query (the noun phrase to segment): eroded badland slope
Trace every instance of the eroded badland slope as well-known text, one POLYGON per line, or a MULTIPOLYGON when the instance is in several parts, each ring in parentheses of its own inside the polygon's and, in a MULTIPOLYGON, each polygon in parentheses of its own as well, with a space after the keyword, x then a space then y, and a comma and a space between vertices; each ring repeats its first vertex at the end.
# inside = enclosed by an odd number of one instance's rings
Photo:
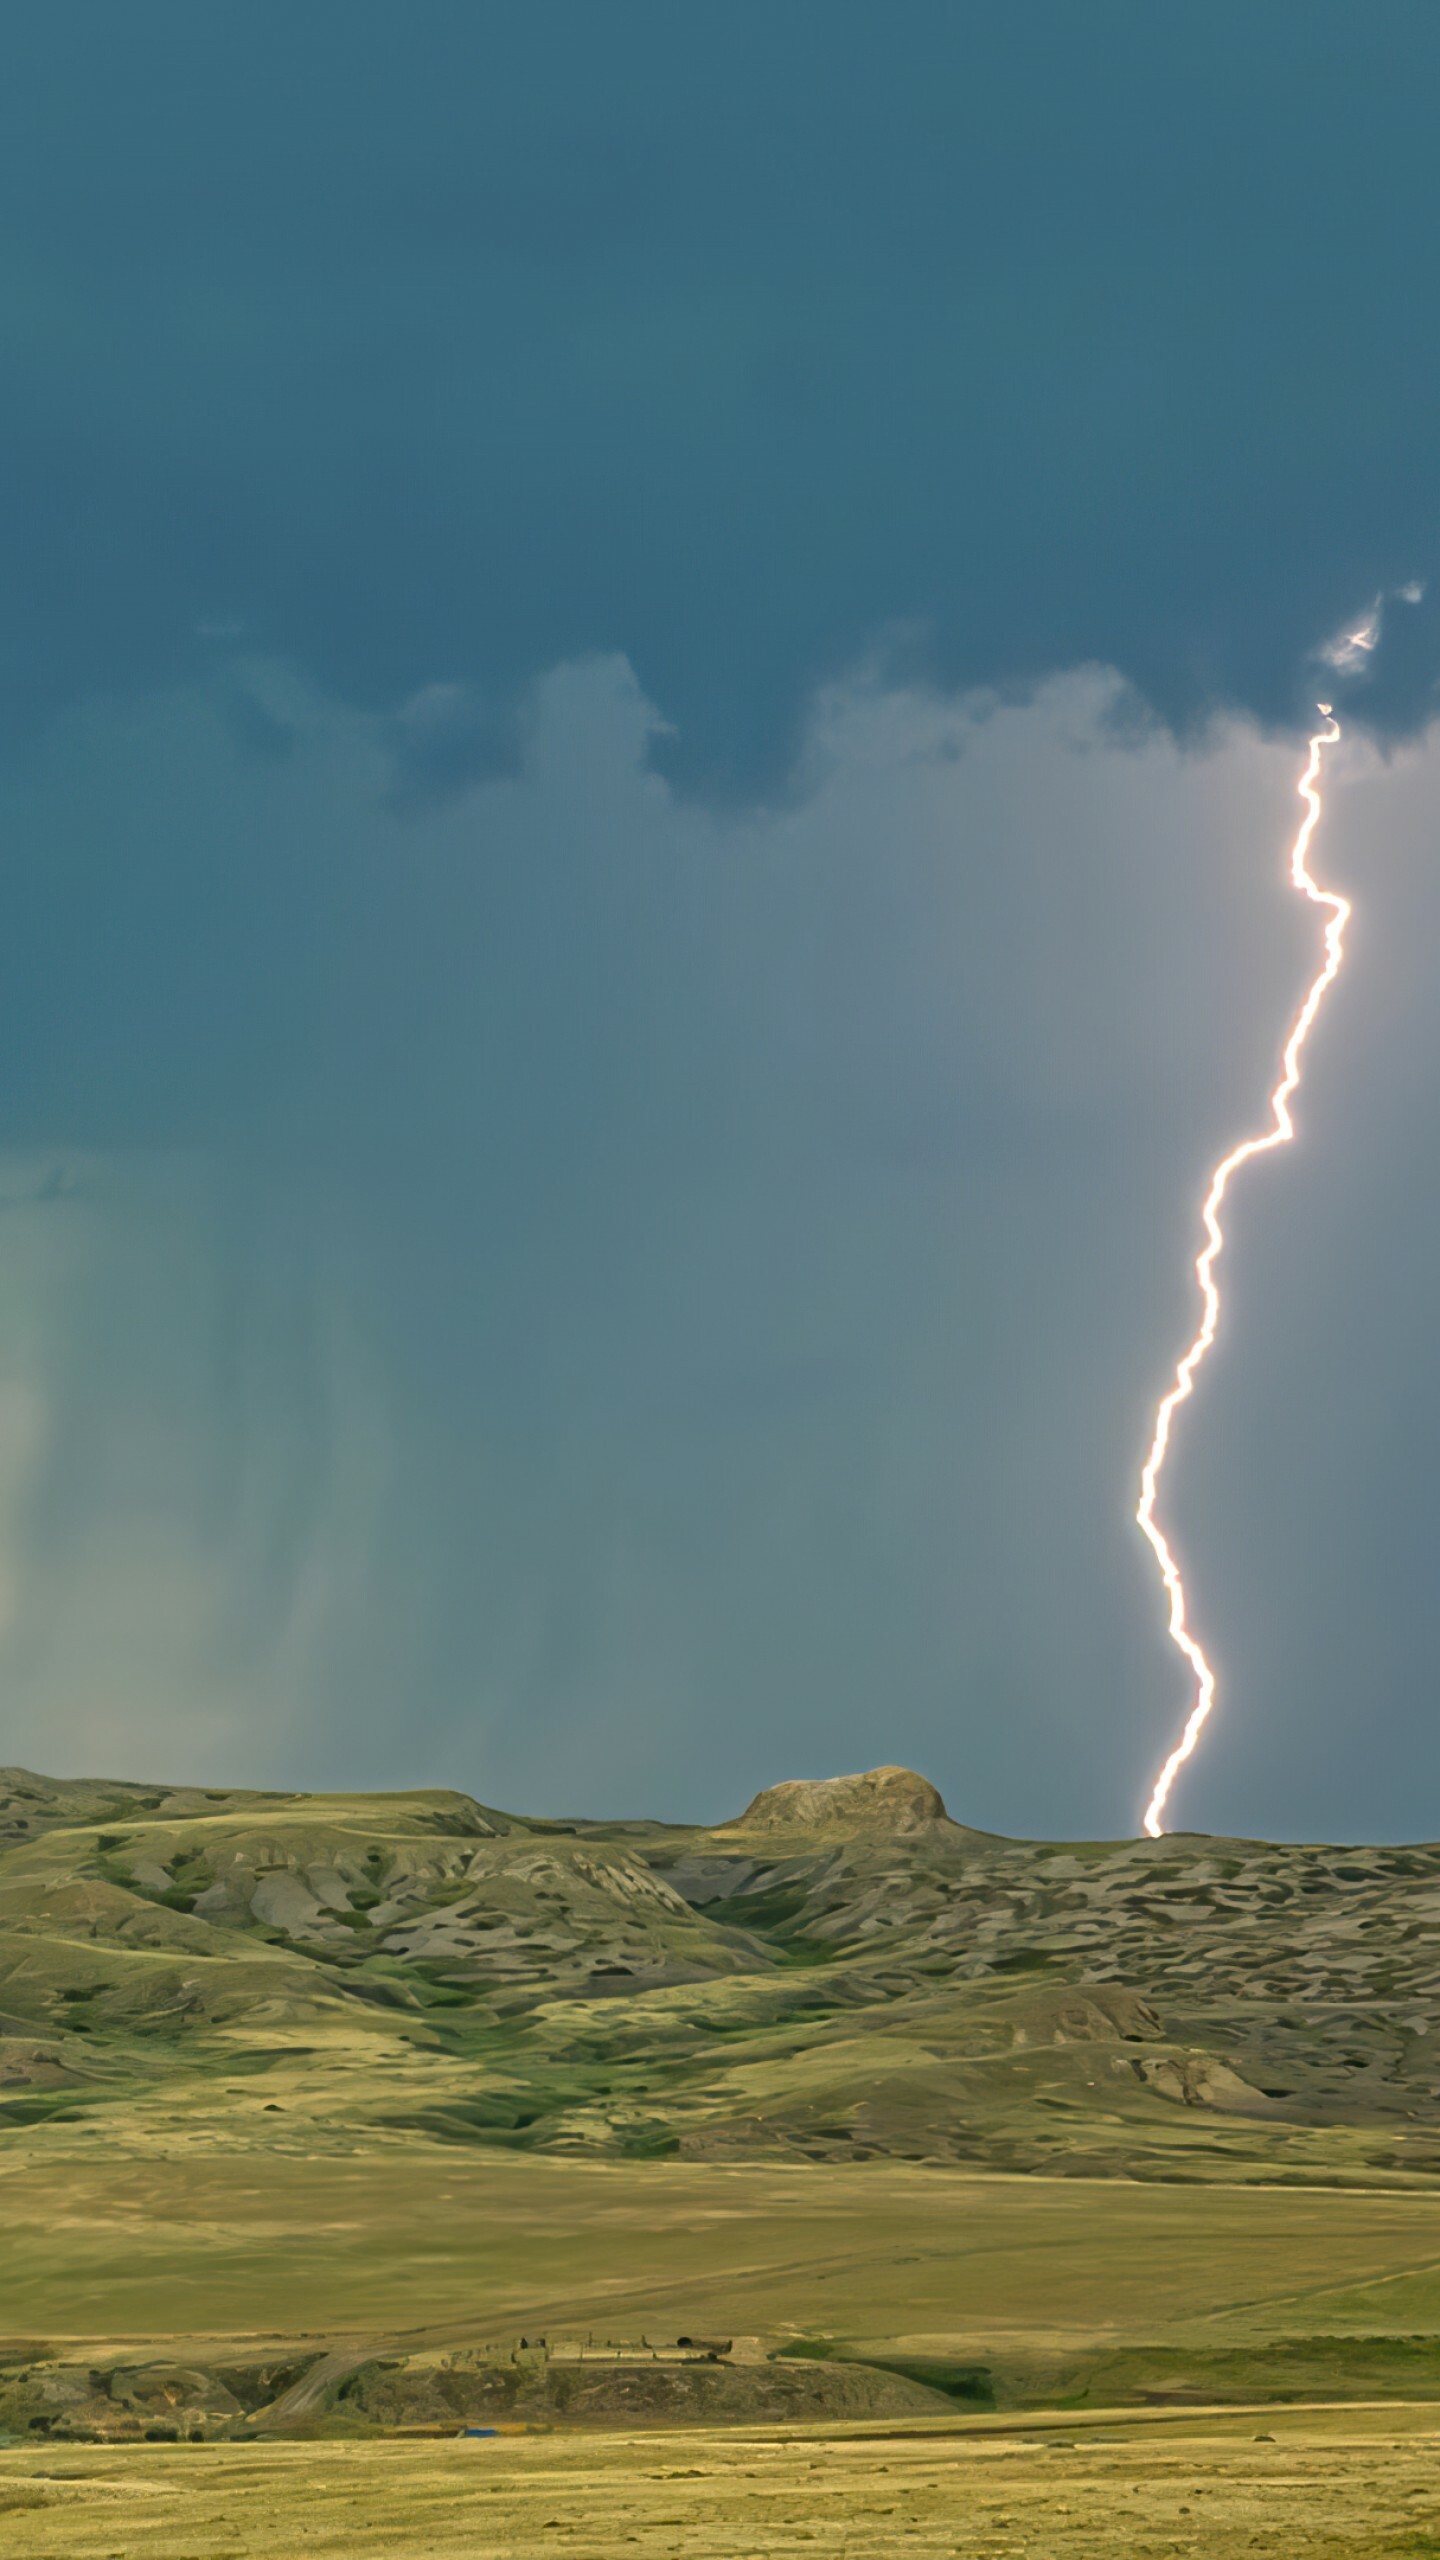
POLYGON ((779 1784, 718 1827, 524 1820, 449 1792, 323 1798, 54 1780, 0 1772, 0 2127, 88 2127, 113 2157, 195 2139, 245 2150, 320 2138, 358 2150, 394 2136, 603 2158, 948 2162, 1072 2175, 1427 2180, 1440 2165, 1440 1848, 1297 1848, 1191 1836, 1083 1845, 1004 1841, 955 1824, 924 1779, 887 1769, 853 1779, 779 1784))
POLYGON ((1440 1849, 1291 1848, 1205 1839, 1065 1845, 1000 1840, 955 1824, 924 1779, 894 1769, 779 1785, 716 1827, 523 1820, 450 1792, 324 1798, 0 1776, 0 2433, 80 2437, 409 2424, 893 2419, 983 2403, 1440 2394, 1440 1849))

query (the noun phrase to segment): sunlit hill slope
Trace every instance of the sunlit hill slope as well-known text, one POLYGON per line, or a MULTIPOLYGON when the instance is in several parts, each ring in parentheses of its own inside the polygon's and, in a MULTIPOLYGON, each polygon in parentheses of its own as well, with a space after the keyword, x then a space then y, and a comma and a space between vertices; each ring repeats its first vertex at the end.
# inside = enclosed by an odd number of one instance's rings
POLYGON ((736 1819, 713 1827, 526 1820, 450 1792, 316 1797, 0 1775, 0 2130, 52 2122, 137 2154, 202 2138, 207 2148, 379 2147, 396 2138, 607 2158, 942 2161, 1061 2174, 1426 2181, 1440 2166, 1440 1847, 1332 1849, 1175 1836, 1158 1843, 1051 1844, 998 1839, 954 1823, 924 1779, 894 1769, 765 1791, 736 1819))

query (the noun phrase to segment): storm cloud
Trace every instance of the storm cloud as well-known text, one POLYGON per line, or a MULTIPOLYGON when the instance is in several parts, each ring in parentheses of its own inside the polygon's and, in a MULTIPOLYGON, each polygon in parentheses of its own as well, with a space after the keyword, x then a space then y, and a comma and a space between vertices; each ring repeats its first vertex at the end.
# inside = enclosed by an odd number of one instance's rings
POLYGON ((430 0, 418 17, 380 0, 57 0, 0 36, 0 1659, 6 1760, 296 1784, 452 1782, 537 1809, 718 1813, 773 1777, 907 1758, 979 1824, 1097 1834, 1131 1825, 1182 1698, 1129 1505, 1150 1408, 1186 1326, 1198 1176, 1257 1106, 1314 945, 1282 882, 1304 719, 1333 687, 1347 727, 1323 853, 1357 897, 1351 961, 1316 1043, 1299 1148, 1238 1203, 1230 1329, 1178 1449, 1172 1497, 1224 1703, 1179 1817, 1237 1830, 1400 1832, 1438 1775, 1432 1725, 1436 1034, 1431 1026, 1440 386, 1432 124, 1440 25, 1430 6, 1026 6, 430 0))
MULTIPOLYGON (((577 654, 623 651, 666 725, 654 751, 691 786, 746 795, 781 777, 812 691, 887 640, 898 671, 958 685, 1027 681, 1087 660, 1112 665, 1182 727, 1226 707, 1287 721, 1307 702, 1306 653, 1375 593, 1432 573, 1440 391, 1432 121, 1440 26, 1427 0, 1154 8, 1145 0, 1036 0, 1021 10, 916 0, 889 14, 862 0, 631 0, 600 10, 581 0, 431 0, 415 26, 385 0, 60 2, 15 18, 0 47, 5 345, 0 451, 7 627, 2 698, 20 725, 97 686, 175 679, 236 633, 347 701, 393 714, 433 686, 460 687, 469 710, 414 732, 430 780, 513 755, 512 713, 533 678, 577 654)), ((1424 723, 1440 663, 1434 608, 1425 604, 1379 651, 1367 711, 1383 729, 1424 723)))
MULTIPOLYGON (((557 669, 525 705, 520 768, 417 809, 393 793, 394 730, 258 663, 209 688, 71 714, 0 791, 12 875, 0 984, 15 1151, 0 1231, 8 1310, 0 1350, 17 1416, 5 1481, 4 1667, 12 1754, 322 1782, 442 1778, 529 1805, 714 1811, 764 1776, 896 1754, 931 1770, 972 1819, 1012 1829, 1124 1829, 1178 1687, 1128 1508, 1146 1414, 1185 1320, 1197 1172, 1260 1095, 1312 945, 1281 880, 1296 770, 1291 746, 1232 725, 1200 752, 1129 722, 1118 678, 1081 672, 1022 705, 857 680, 818 696, 782 809, 707 810, 649 769, 656 717, 623 659, 557 669), (79 929, 55 863, 57 845, 83 845, 107 894, 79 929), (256 755, 231 716, 237 684, 291 740, 285 756, 256 755), (69 1150, 21 1145, 15 1092, 33 1120, 46 1090, 69 1150)), ((1435 1629, 1415 1546, 1434 1412, 1423 1383, 1437 1249, 1426 1184, 1435 1060, 1423 957, 1440 925, 1429 860, 1428 752, 1384 766, 1358 748, 1339 778, 1326 850, 1359 897, 1353 960, 1306 1093, 1306 1146, 1238 1211, 1233 1327, 1177 1464, 1175 1507, 1236 1694, 1185 1810, 1230 1825, 1403 1827, 1410 1803, 1374 1756, 1377 1723, 1433 1759, 1412 1707, 1435 1629)))

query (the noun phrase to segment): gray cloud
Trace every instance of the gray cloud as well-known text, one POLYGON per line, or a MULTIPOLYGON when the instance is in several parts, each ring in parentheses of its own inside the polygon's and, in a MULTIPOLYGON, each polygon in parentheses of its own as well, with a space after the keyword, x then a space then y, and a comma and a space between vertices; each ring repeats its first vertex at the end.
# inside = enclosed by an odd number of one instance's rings
MULTIPOLYGON (((244 679, 296 740, 285 760, 254 756, 205 689, 78 713, 0 784, 0 834, 25 863, 0 956, 16 1197, 79 1146, 78 1194, 7 1217, 0 1392, 15 1400, 0 1505, 10 1609, 2 1643, 10 1756, 323 1783, 445 1778, 505 1801, 714 1811, 771 1775, 896 1755, 928 1768, 970 1818, 1005 1828, 1122 1829, 1180 1696, 1127 1507, 1147 1413, 1185 1321, 1197 1175, 1257 1103, 1311 948, 1282 882, 1296 755, 1236 726, 1200 754, 1124 724, 1113 677, 1082 672, 1025 704, 858 679, 818 697, 784 804, 728 815, 677 796, 648 766, 655 711, 617 659, 558 668, 530 700, 519 771, 397 808, 389 730, 258 661, 244 679), (99 912, 64 904, 52 849, 82 843, 99 912)), ((1427 1210, 1432 758, 1352 762, 1325 845, 1358 894, 1354 957, 1307 1087, 1304 1146, 1236 1215, 1233 1326, 1176 1464, 1175 1505, 1228 1684, 1224 1716, 1183 1816, 1241 1828, 1406 1830, 1433 1747, 1416 1705, 1434 1632, 1417 1559, 1431 1419, 1422 1389, 1436 1249, 1427 1210)))
POLYGON ((446 1777, 516 1801, 715 1810, 774 1774, 900 1753, 981 1822, 1101 1831, 1129 1820, 1179 1697, 1127 1502, 1151 1398, 1183 1333, 1198 1174, 1255 1107, 1310 949, 1282 879, 1300 716, 1335 683, 1349 732, 1324 848, 1357 892, 1352 956, 1306 1082, 1303 1146, 1238 1201, 1230 1331, 1184 1432, 1172 1497, 1225 1683, 1221 1722, 1181 1810, 1225 1827, 1410 1829, 1433 1776, 1432 957, 1437 676, 1433 134, 1440 20, 1429 6, 909 3, 899 24, 862 0, 426 2, 423 39, 389 0, 71 1, 6 28, 0 219, 0 1657, 10 1756, 346 1783, 446 1777))
MULTIPOLYGON (((1440 69, 1440 21, 1425 0, 1393 0, 1370 18, 1340 0, 1153 10, 1132 0, 1033 0, 1024 11, 910 0, 899 27, 862 0, 550 2, 545 8, 427 0, 424 42, 387 0, 256 0, 243 12, 173 0, 74 0, 9 31, 1 267, 9 356, 0 413, 1 709, 13 735, 97 689, 175 681, 237 631, 353 704, 395 715, 449 683, 485 710, 432 737, 411 778, 461 780, 507 754, 510 710, 544 668, 595 650, 624 652, 669 725, 655 753, 690 784, 741 795, 778 786, 812 694, 888 630, 905 631, 908 673, 956 685, 1025 682, 1089 659, 1111 663, 1183 729, 1226 707, 1290 719, 1308 649, 1362 598, 1433 572, 1437 353, 1423 323, 1436 249, 1429 104, 1440 69)), ((1427 603, 1377 651, 1364 717, 1397 733, 1433 716, 1440 630, 1427 603)))

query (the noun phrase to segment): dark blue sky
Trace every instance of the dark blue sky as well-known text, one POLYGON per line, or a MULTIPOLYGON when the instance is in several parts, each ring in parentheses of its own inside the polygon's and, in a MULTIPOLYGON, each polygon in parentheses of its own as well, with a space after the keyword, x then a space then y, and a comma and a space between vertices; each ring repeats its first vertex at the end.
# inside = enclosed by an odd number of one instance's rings
POLYGON ((1364 910, 1306 1133, 1236 1245, 1236 1332, 1177 1464, 1175 1501, 1236 1708, 1179 1810, 1232 1828, 1412 1830, 1431 1739, 1435 1252, 1426 901, 1440 438, 1439 20, 1429 5, 871 4, 299 0, 57 0, 0 32, 0 1206, 0 1638, 14 1758, 326 1783, 443 1778, 532 1804, 714 1811, 776 1775, 911 1758, 976 1822, 1038 1830, 1125 1828, 1177 1699, 1125 1511, 1147 1404, 1181 1332, 1194 1181, 1262 1087, 1309 945, 1274 887, 1319 644, 1378 595, 1417 582, 1343 705, 1356 753, 1334 839, 1364 910))
MULTIPOLYGON (((894 631, 908 656, 956 682, 1030 676, 1089 657, 1116 665, 1178 718, 1236 701, 1274 718, 1296 710, 1302 653, 1368 588, 1418 574, 1434 545, 1440 388, 1433 121, 1440 27, 1425 0, 1277 6, 908 0, 896 12, 849 0, 653 0, 432 0, 406 25, 388 0, 65 1, 11 18, 0 53, 7 328, 3 448, 12 716, 196 666, 198 623, 231 618, 344 696, 380 711, 439 675, 483 689, 474 753, 497 751, 507 708, 532 676, 575 652, 622 649, 679 734, 672 755, 689 777, 743 790, 783 760, 809 686, 894 631)), ((1385 716, 1414 717, 1439 660, 1389 670, 1385 716)))

